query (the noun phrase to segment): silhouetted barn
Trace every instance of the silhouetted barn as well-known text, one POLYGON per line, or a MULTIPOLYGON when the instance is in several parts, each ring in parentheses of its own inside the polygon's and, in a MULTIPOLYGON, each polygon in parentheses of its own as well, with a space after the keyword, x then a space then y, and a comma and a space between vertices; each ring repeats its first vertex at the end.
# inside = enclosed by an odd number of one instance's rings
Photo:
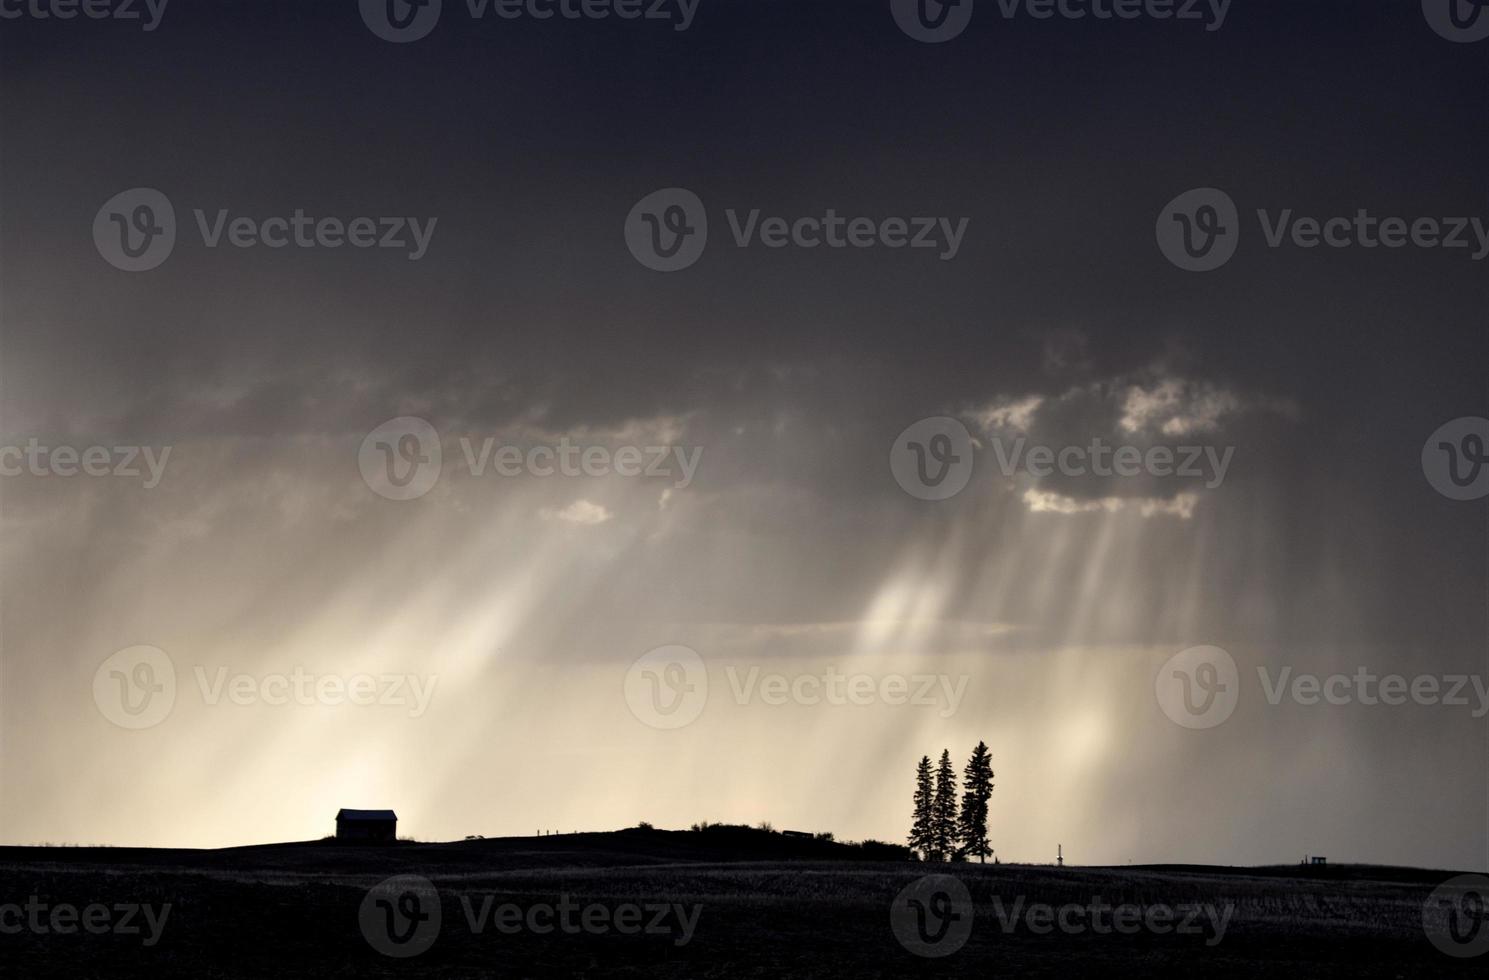
POLYGON ((343 808, 339 810, 336 819, 336 836, 338 840, 362 842, 392 842, 396 840, 396 814, 391 810, 359 810, 343 808))

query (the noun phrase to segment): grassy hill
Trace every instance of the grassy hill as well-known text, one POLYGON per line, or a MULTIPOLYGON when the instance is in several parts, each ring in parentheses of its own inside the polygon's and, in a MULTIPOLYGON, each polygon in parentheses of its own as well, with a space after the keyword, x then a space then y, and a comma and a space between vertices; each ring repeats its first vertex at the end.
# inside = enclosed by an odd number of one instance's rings
POLYGON ((155 943, 147 933, 60 933, 29 928, 0 937, 9 969, 18 976, 365 977, 473 977, 543 975, 682 977, 1054 976, 1202 972, 1207 976, 1436 977, 1483 967, 1481 961, 1448 958, 1429 943, 1423 927, 1422 904, 1450 872, 1338 866, 1324 868, 1068 867, 963 864, 928 866, 899 859, 899 852, 727 827, 701 832, 659 830, 357 847, 323 841, 212 850, 0 847, 0 903, 107 907, 140 904, 156 910, 155 943), (929 873, 952 874, 967 891, 965 942, 944 958, 923 958, 900 941, 890 914, 902 892, 929 873), (378 952, 367 936, 389 912, 377 904, 380 882, 408 874, 430 882, 441 914, 436 936, 419 955, 397 959, 378 952), (1092 929, 1091 907, 1176 910, 1168 929, 1142 927, 1130 934, 1092 929), (1038 906, 1069 910, 1066 922, 1087 927, 1042 929, 1038 906), (624 909, 641 909, 640 929, 627 935, 624 909), (1187 910, 1194 910, 1191 932, 1176 928, 1187 910), (510 917, 506 932, 495 925, 505 906, 510 917))

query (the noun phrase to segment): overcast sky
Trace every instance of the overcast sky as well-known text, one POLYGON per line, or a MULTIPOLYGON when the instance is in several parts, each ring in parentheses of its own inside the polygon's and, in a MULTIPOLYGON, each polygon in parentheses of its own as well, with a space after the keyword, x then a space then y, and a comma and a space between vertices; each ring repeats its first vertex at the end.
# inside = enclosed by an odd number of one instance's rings
POLYGON ((1303 856, 1477 869, 1489 864, 1489 735, 1472 680, 1460 705, 1268 702, 1263 676, 1489 676, 1485 503, 1446 498, 1424 475, 1423 446, 1443 423, 1489 414, 1488 262, 1468 220, 1465 247, 1269 247, 1266 223, 1303 218, 1489 219, 1483 105, 1489 46, 1439 37, 1418 3, 1232 3, 1223 22, 1012 17, 982 0, 960 37, 924 44, 898 28, 887 1, 700 0, 685 29, 673 2, 667 20, 473 18, 464 0, 448 0, 426 38, 393 44, 368 28, 357 2, 170 2, 151 31, 126 20, 0 19, 0 445, 88 448, 141 447, 138 477, 21 472, 1 477, 0 841, 208 846, 321 836, 339 807, 392 807, 421 840, 725 820, 903 841, 916 760, 986 740, 994 758, 991 840, 1004 860, 1140 861, 1291 862, 1303 856), (773 217, 930 218, 940 248, 739 246, 735 227, 773 217), (667 187, 691 190, 708 213, 707 249, 687 269, 654 272, 627 248, 627 217, 643 198, 667 187), (1237 208, 1235 257, 1210 273, 1177 268, 1154 237, 1170 201, 1194 187, 1223 189, 1237 208), (1012 446, 1086 447, 1205 448, 1199 476, 1003 473, 1012 446), (1210 728, 1176 725, 1154 692, 1170 658, 1194 646, 1223 647, 1238 666, 1235 713, 1210 728), (958 420, 974 464, 965 490, 938 502, 905 492, 890 464, 901 431, 934 416, 958 420), (669 448, 667 475, 478 475, 484 440, 501 447, 669 448), (165 651, 177 683, 169 716, 133 731, 101 707, 95 681, 114 652, 143 645, 165 651), (372 430, 400 416, 426 420, 444 454, 438 478, 416 499, 392 500, 364 477, 372 430), (708 700, 690 725, 658 728, 635 709, 636 659, 675 644, 699 654, 708 700), (235 246, 228 224, 295 216, 368 219, 407 247, 235 246), (94 233, 134 219, 133 188, 156 189, 174 208, 175 247, 148 272, 115 268, 94 233), (298 671, 318 678, 413 677, 427 704, 266 703, 264 678, 298 671), (874 704, 737 694, 760 675, 869 677, 874 704), (933 676, 938 703, 888 704, 885 678, 933 676), (240 705, 214 683, 252 677, 240 705))

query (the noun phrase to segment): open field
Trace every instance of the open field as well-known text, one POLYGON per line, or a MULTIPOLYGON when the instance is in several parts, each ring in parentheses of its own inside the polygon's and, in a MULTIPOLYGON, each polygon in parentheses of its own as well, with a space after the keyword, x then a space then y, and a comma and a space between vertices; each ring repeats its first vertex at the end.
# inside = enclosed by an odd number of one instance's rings
POLYGON ((0 937, 6 973, 17 976, 118 977, 472 977, 564 974, 651 977, 1066 976, 1072 974, 1202 972, 1207 976, 1430 977, 1483 968, 1481 962, 1448 958, 1430 944, 1422 928, 1422 903, 1452 873, 1370 868, 1063 868, 1010 865, 945 865, 966 887, 973 911, 965 944, 939 959, 914 955, 897 938, 890 916, 897 895, 932 868, 914 863, 864 861, 841 845, 773 838, 746 845, 690 833, 657 831, 355 848, 323 842, 204 851, 95 848, 0 848, 0 902, 21 905, 4 923, 14 926, 31 896, 47 908, 36 914, 45 928, 55 907, 100 905, 97 934, 24 928, 0 937), (369 889, 394 875, 421 875, 438 890, 440 917, 433 940, 416 956, 398 959, 375 951, 362 925, 384 922, 369 889), (1097 933, 1079 910, 1067 913, 1067 927, 1042 929, 1033 905, 1090 909, 1091 904, 1175 910, 1166 928, 1097 933), (147 905, 125 922, 122 906, 147 905))

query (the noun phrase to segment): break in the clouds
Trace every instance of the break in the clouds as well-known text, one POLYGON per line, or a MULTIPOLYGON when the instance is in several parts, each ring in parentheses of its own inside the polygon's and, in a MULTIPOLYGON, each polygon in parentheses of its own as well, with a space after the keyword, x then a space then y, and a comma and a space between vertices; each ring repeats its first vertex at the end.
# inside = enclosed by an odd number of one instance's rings
POLYGON ((546 507, 541 509, 540 513, 545 519, 556 520, 583 526, 591 526, 601 524, 611 519, 614 515, 605 506, 581 499, 561 508, 556 509, 546 507))
MULTIPOLYGON (((1003 394, 964 412, 978 431, 978 457, 1021 491, 1021 499, 1033 512, 1070 515, 1130 510, 1145 517, 1170 516, 1190 520, 1203 495, 1221 489, 1240 451, 1256 450, 1258 432, 1282 431, 1299 420, 1299 405, 1291 398, 1249 391, 1227 384, 1170 374, 1160 365, 1126 376, 1116 376, 1063 387, 1057 381, 1049 392, 1003 394)), ((1068 345, 1071 336, 1063 331, 1055 335, 1068 345)))

